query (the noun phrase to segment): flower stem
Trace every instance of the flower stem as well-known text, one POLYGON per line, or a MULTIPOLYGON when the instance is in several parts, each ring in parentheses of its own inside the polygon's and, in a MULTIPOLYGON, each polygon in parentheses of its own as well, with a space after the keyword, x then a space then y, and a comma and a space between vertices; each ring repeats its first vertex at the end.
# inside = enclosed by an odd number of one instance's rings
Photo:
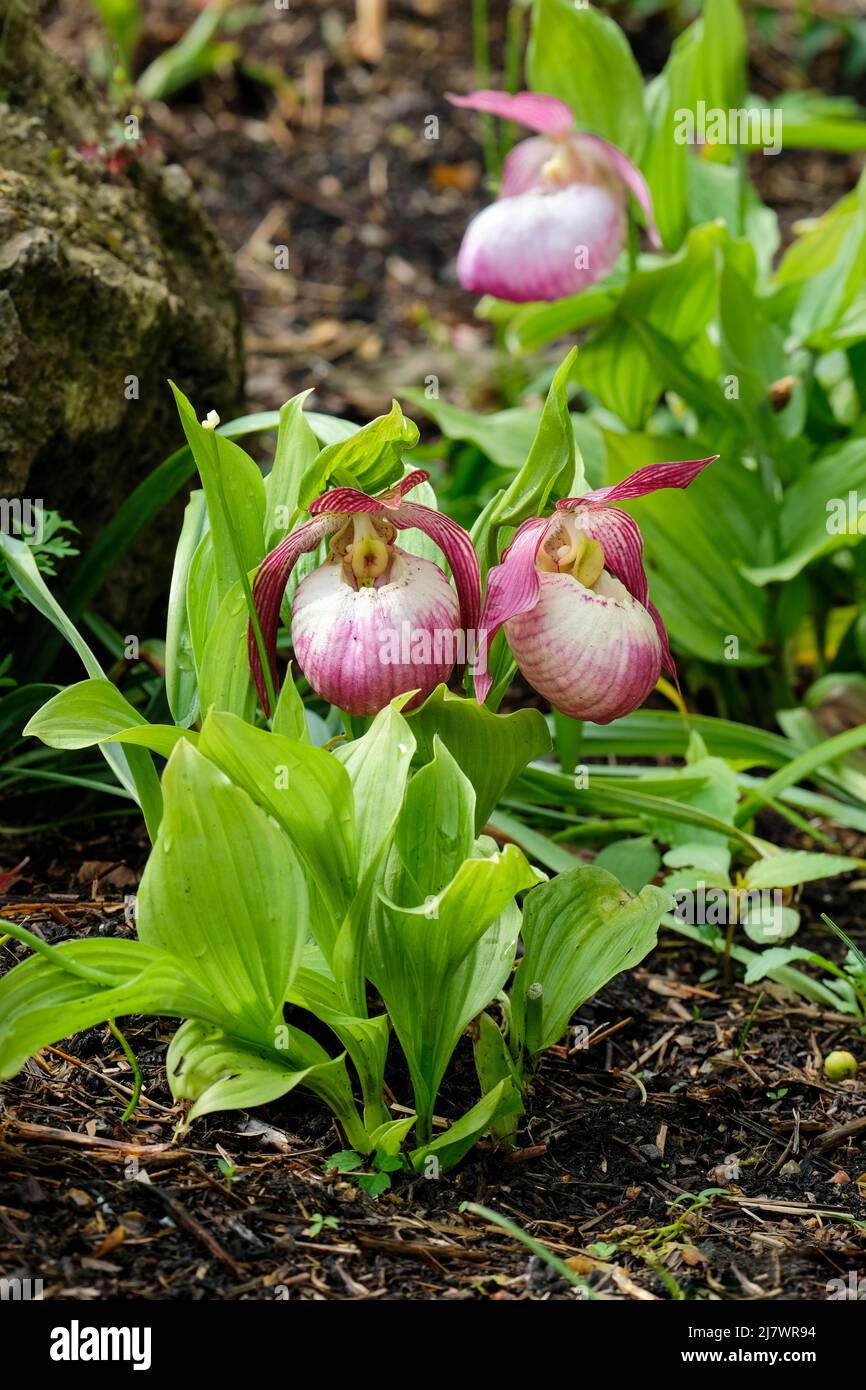
POLYGON ((115 1020, 109 1019, 108 1024, 109 1030, 121 1046, 133 1073, 134 1082, 132 1096, 121 1118, 122 1122, 129 1120, 137 1107, 141 1094, 143 1082, 142 1073, 134 1053, 124 1034, 117 1026, 115 1020))
MULTIPOLYGON (((481 89, 490 87, 490 63, 487 0, 472 0, 473 46, 473 59, 477 86, 481 89)), ((487 174, 490 179, 498 179, 501 166, 493 117, 488 113, 484 113, 481 118, 482 126, 482 140, 487 174)))
POLYGON ((104 987, 114 987, 117 983, 115 979, 104 972, 81 964, 70 958, 67 952, 63 952, 46 942, 23 926, 1 918, 6 935, 17 940, 48 960, 53 965, 90 983, 104 987))
POLYGON ((217 440, 215 431, 209 431, 214 457, 216 482, 221 506, 240 578, 253 631, 267 693, 271 718, 275 715, 277 701, 270 664, 247 572, 239 546, 224 492, 217 440))

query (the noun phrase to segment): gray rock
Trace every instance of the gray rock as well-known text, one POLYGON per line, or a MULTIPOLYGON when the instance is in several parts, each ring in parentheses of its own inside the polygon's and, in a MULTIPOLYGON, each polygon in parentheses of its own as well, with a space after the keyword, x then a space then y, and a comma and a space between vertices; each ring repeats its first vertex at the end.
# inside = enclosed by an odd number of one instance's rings
MULTIPOLYGON (((82 552, 137 483, 183 440, 166 378, 173 378, 203 412, 215 407, 225 420, 242 409, 243 375, 239 296, 230 257, 205 216, 187 174, 178 167, 165 166, 145 140, 127 140, 123 125, 82 75, 41 43, 30 8, 20 0, 0 0, 0 496, 39 499, 75 522, 83 532, 82 552)), ((166 588, 180 499, 170 516, 150 529, 145 543, 125 561, 101 607, 129 633, 166 588)))

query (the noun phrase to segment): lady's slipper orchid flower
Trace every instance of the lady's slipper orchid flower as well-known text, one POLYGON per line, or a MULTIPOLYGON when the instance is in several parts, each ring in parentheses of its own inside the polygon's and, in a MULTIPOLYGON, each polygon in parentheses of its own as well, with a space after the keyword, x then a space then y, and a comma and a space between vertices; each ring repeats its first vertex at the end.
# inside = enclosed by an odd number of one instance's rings
POLYGON ((463 288, 514 302, 553 300, 578 293, 612 271, 627 237, 626 205, 629 191, 643 210, 653 245, 660 245, 646 180, 623 152, 596 135, 575 131, 572 110, 558 98, 526 91, 515 95, 484 89, 464 98, 450 95, 452 103, 515 121, 538 133, 514 146, 505 162, 498 199, 474 217, 464 236, 456 267, 463 288))
MULTIPOLYGON (((363 715, 379 712, 395 695, 417 689, 420 693, 408 707, 421 702, 439 683, 447 680, 457 660, 464 661, 467 640, 475 641, 481 604, 478 560, 468 534, 455 522, 431 508, 405 499, 405 494, 429 476, 426 471, 415 470, 388 491, 374 497, 352 487, 339 487, 322 494, 309 508, 312 519, 287 536, 264 560, 254 580, 253 597, 276 691, 276 640, 281 602, 290 575, 301 554, 315 550, 325 536, 331 536, 328 558, 298 585, 292 605, 292 639, 295 656, 310 685, 320 696, 349 713, 363 715), (452 570, 457 594, 439 565, 408 553, 394 544, 397 532, 418 527, 441 548, 452 570)), ((262 707, 271 713, 252 623, 248 639, 249 660, 262 707)))
MULTIPOLYGON (((576 719, 605 724, 638 708, 653 689, 663 668, 677 676, 662 618, 648 598, 648 584, 643 565, 643 538, 632 516, 611 504, 670 487, 684 488, 718 455, 698 460, 647 465, 617 484, 559 501, 552 518, 530 518, 519 527, 500 564, 490 570, 481 632, 487 646, 503 624, 514 659, 525 679, 559 711, 576 719)), ((478 700, 485 700, 492 680, 486 671, 474 678, 478 700)))

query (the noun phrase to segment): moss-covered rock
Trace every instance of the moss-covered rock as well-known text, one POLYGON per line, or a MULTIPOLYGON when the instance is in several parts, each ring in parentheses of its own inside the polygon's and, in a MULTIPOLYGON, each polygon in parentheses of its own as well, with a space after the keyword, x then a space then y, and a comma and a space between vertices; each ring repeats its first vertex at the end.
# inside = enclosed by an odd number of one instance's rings
MULTIPOLYGON (((203 411, 216 408, 225 419, 241 408, 243 385, 239 298, 230 257, 207 220, 186 172, 157 159, 134 121, 108 109, 86 78, 42 44, 30 7, 21 0, 0 0, 0 496, 39 498, 74 521, 84 533, 83 549, 141 478, 182 440, 166 378, 172 377, 203 411)), ((175 528, 156 525, 144 550, 125 564, 111 595, 109 609, 128 632, 165 584, 175 528)))

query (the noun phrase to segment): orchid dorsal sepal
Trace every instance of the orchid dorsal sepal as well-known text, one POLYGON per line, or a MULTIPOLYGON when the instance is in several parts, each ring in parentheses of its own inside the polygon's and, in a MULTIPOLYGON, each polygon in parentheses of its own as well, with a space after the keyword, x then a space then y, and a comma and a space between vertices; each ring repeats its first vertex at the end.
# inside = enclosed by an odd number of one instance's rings
MULTIPOLYGON (((676 679, 676 670, 663 620, 649 599, 641 533, 634 519, 614 503, 642 497, 663 487, 687 487, 718 455, 693 460, 646 465, 618 483, 558 502, 552 516, 528 519, 519 527, 500 564, 490 570, 481 630, 488 646, 503 625, 513 654, 525 678, 563 714, 604 724, 637 708, 654 688, 663 668, 676 679)), ((486 669, 474 678, 479 700, 485 700, 492 680, 486 669)))
MULTIPOLYGON (((328 558, 299 584, 292 606, 292 635, 295 658, 315 691, 349 714, 373 714, 408 687, 419 690, 418 701, 449 675, 477 631, 481 608, 479 564, 469 536, 461 527, 434 509, 407 499, 407 493, 430 476, 423 470, 414 470, 377 496, 345 484, 328 490, 309 505, 311 520, 297 528, 265 558, 254 580, 253 597, 275 690, 280 689, 276 669, 276 639, 283 593, 300 555, 315 550, 325 537, 331 537, 328 558), (441 548, 453 575, 454 589, 439 566, 405 551, 397 543, 400 531, 419 528, 441 548)), ((253 631, 249 639, 249 660, 263 709, 271 710, 253 631)))

